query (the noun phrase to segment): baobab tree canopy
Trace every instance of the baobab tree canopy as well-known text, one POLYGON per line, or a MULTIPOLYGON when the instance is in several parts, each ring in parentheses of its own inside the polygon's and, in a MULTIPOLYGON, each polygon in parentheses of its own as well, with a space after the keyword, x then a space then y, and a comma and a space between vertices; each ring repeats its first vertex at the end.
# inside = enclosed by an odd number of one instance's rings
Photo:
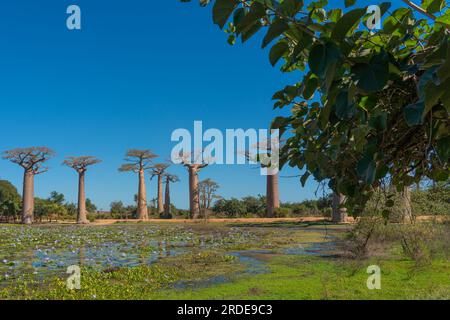
POLYGON ((19 165, 25 169, 25 170, 30 171, 34 174, 39 174, 48 171, 48 168, 44 167, 43 168, 43 164, 55 155, 54 151, 49 148, 45 147, 30 147, 26 148, 18 148, 10 150, 4 152, 3 158, 19 165))
POLYGON ((347 196, 346 206, 351 207, 353 215, 360 212, 375 189, 387 178, 399 191, 424 178, 443 182, 449 178, 450 140, 450 40, 450 11, 444 0, 415 2, 403 0, 404 6, 394 10, 390 9, 390 3, 379 3, 382 23, 380 30, 369 26, 374 17, 368 8, 355 7, 356 1, 345 1, 345 10, 341 9, 343 2, 287 0, 283 1, 233 0, 200 1, 201 6, 213 4, 213 21, 221 28, 225 28, 231 45, 238 37, 244 42, 259 32, 264 31, 263 48, 274 42, 269 54, 270 63, 274 66, 280 61, 284 61, 281 67, 282 72, 300 71, 303 75, 299 82, 288 85, 274 94, 275 108, 291 107, 291 115, 274 119, 272 127, 279 128, 287 143, 281 148, 280 162, 305 171, 301 179, 303 186, 310 176, 329 185, 334 191, 347 196))
POLYGON ((122 165, 119 169, 119 171, 125 172, 129 171, 138 172, 141 170, 146 170, 151 169, 153 165, 151 160, 157 157, 157 155, 147 149, 147 150, 131 149, 127 151, 125 160, 127 163, 122 165))
POLYGON ((78 157, 69 157, 62 163, 72 168, 78 172, 84 171, 88 168, 86 167, 97 164, 101 162, 101 160, 91 156, 82 156, 78 157))
POLYGON ((161 163, 156 163, 158 164, 154 164, 151 168, 151 178, 155 177, 156 176, 163 175, 166 170, 170 165, 171 164, 161 163))

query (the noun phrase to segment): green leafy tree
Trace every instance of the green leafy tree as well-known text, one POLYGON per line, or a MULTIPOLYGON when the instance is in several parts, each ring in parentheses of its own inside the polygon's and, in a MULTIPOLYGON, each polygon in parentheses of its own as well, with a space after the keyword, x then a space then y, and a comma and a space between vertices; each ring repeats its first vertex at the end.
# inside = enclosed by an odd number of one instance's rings
POLYGON ((274 118, 272 126, 280 129, 286 141, 281 151, 281 162, 305 171, 300 181, 304 185, 310 176, 327 185, 335 192, 346 196, 345 205, 351 208, 353 214, 361 213, 365 205, 384 178, 388 177, 393 185, 400 191, 424 178, 445 182, 449 177, 450 139, 450 45, 449 34, 450 14, 449 7, 444 0, 425 0, 418 4, 404 0, 404 6, 391 12, 389 3, 380 3, 383 21, 381 30, 369 30, 367 22, 373 15, 365 8, 355 7, 355 1, 330 2, 326 0, 316 1, 290 0, 222 0, 210 1, 200 0, 202 6, 213 3, 213 21, 229 34, 229 43, 233 44, 239 37, 244 42, 260 31, 265 31, 262 43, 263 48, 273 43, 269 55, 270 63, 275 66, 282 59, 281 71, 286 72, 300 71, 303 77, 274 94, 275 108, 291 107, 290 116, 274 118))
POLYGON ((48 200, 59 205, 63 205, 65 201, 65 197, 64 194, 60 193, 56 192, 58 191, 52 191, 48 200))
POLYGON ((97 206, 90 200, 92 199, 87 198, 86 201, 86 211, 89 213, 95 213, 97 210, 97 206))
POLYGON ((222 199, 218 199, 220 200, 216 201, 213 207, 213 212, 217 214, 224 214, 229 217, 237 217, 244 216, 247 212, 246 213, 246 208, 244 203, 238 199, 234 198, 229 199, 231 200, 222 199))
POLYGON ((11 217, 15 222, 16 216, 20 213, 20 209, 21 198, 16 188, 13 184, 6 180, 0 180, 0 216, 5 217, 8 221, 11 217))

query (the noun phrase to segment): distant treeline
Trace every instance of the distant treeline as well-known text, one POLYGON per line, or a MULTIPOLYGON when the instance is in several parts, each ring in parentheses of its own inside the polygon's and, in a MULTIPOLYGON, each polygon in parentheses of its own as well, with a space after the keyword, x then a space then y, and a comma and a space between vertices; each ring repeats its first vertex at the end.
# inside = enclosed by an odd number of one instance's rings
MULTIPOLYGON (((234 198, 228 199, 220 198, 214 202, 210 210, 200 206, 202 218, 231 218, 254 217, 264 217, 266 212, 266 197, 261 195, 256 197, 248 196, 241 199, 234 198)), ((421 189, 415 188, 411 194, 413 214, 417 215, 450 215, 450 183, 441 183, 421 189)), ((53 191, 47 199, 35 198, 35 214, 37 221, 75 220, 77 215, 77 204, 67 202, 63 194, 53 191)), ((315 200, 306 200, 298 202, 281 203, 280 208, 276 209, 276 217, 319 216, 331 216, 332 197, 329 195, 315 200)), ((0 221, 20 221, 21 207, 21 197, 15 186, 5 180, 0 180, 0 221)), ((137 205, 125 205, 120 201, 113 201, 110 206, 110 211, 106 212, 97 211, 97 207, 88 198, 86 202, 89 220, 102 219, 137 219, 137 205)), ((366 209, 368 214, 380 214, 386 197, 385 192, 380 191, 369 202, 366 209)), ((189 218, 189 210, 178 209, 171 203, 171 211, 174 218, 189 218)), ((155 198, 148 207, 150 217, 158 218, 155 198)), ((394 205, 392 215, 396 215, 396 209, 394 205)), ((397 201, 394 196, 393 200, 397 201)))

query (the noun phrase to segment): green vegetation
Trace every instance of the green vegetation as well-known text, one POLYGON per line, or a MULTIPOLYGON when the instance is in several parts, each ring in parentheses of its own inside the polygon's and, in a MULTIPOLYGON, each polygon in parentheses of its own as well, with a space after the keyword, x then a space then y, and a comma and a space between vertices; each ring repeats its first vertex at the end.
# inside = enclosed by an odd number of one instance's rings
POLYGON ((409 226, 385 224, 380 219, 371 235, 364 253, 356 254, 353 246, 365 231, 366 225, 361 224, 352 232, 350 227, 312 223, 222 223, 156 224, 148 223, 82 227, 54 225, 50 227, 40 226, 30 228, 8 225, 0 226, 3 237, 0 243, 0 298, 11 299, 264 299, 449 299, 450 285, 447 280, 450 272, 450 225, 445 223, 427 223, 414 225, 417 232, 412 233, 409 226), (81 266, 81 290, 67 290, 65 268, 73 264, 81 266), (381 266, 381 290, 368 290, 366 284, 368 276, 367 267, 373 264, 381 266), (417 244, 428 255, 411 255, 403 244, 403 234, 418 236, 407 240, 410 247, 417 244))
MULTIPOLYGON (((233 45, 238 37, 244 42, 263 32, 262 48, 274 43, 269 54, 270 63, 274 66, 282 60, 281 72, 300 72, 302 80, 286 86, 274 94, 275 108, 290 108, 290 115, 275 118, 271 127, 280 129, 286 141, 280 152, 281 163, 305 171, 301 179, 303 186, 309 177, 328 185, 335 193, 347 196, 346 205, 354 216, 363 212, 366 203, 382 184, 387 182, 400 191, 426 178, 436 181, 448 181, 450 153, 450 95, 448 89, 450 85, 450 10, 445 0, 423 1, 418 5, 406 0, 403 7, 392 10, 389 2, 379 3, 382 23, 378 30, 369 23, 374 17, 367 7, 356 7, 356 1, 348 1, 336 3, 330 1, 272 0, 199 0, 201 6, 212 5, 213 21, 229 35, 228 42, 233 45)), ((392 201, 387 201, 385 206, 391 208, 392 201)))

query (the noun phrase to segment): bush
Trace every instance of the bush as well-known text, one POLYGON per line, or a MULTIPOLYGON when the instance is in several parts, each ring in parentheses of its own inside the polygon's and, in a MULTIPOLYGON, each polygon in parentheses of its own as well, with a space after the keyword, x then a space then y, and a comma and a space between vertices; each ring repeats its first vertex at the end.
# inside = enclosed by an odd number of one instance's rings
POLYGON ((292 210, 288 208, 280 207, 281 208, 276 208, 274 214, 275 212, 275 217, 279 218, 290 217, 292 213, 292 210))

